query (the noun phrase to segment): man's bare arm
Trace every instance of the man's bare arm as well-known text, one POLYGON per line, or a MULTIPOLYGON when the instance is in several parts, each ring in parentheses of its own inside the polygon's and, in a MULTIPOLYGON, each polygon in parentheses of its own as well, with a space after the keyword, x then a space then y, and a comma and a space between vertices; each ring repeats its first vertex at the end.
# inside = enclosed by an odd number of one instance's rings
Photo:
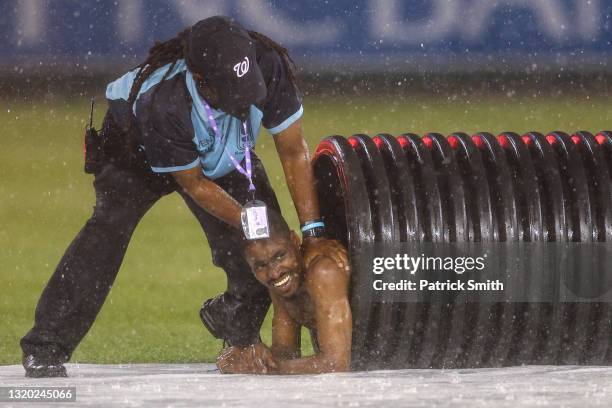
POLYGON ((271 298, 273 303, 274 311, 272 323, 272 343, 271 350, 275 359, 294 359, 300 357, 301 335, 301 327, 288 313, 284 306, 275 295, 271 294, 271 298))
POLYGON ((344 269, 339 269, 335 263, 327 257, 316 262, 306 276, 306 283, 315 307, 316 328, 320 351, 312 357, 293 359, 277 360, 278 372, 282 374, 303 374, 347 371, 350 367, 350 362, 352 327, 352 319, 348 296, 349 272, 344 269))
POLYGON ((269 350, 262 342, 248 347, 230 347, 224 350, 217 360, 217 366, 222 373, 243 374, 273 374, 278 373, 278 367, 277 360, 299 358, 300 354, 300 325, 291 318, 281 302, 273 295, 271 295, 274 304, 273 331, 272 347, 269 350))
POLYGON ((199 165, 191 169, 171 173, 173 177, 185 192, 199 205, 205 210, 217 218, 238 229, 241 225, 240 217, 241 205, 219 186, 203 175, 201 166, 199 165))

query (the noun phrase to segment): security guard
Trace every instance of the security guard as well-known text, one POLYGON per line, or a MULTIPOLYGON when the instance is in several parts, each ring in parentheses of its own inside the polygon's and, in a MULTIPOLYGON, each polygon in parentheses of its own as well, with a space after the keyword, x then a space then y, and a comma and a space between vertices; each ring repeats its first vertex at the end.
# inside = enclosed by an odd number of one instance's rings
POLYGON ((200 314, 209 331, 233 345, 247 345, 258 341, 260 327, 270 302, 266 289, 255 280, 238 247, 242 238, 241 213, 244 204, 256 198, 275 210, 280 209, 262 164, 252 150, 262 124, 272 135, 303 230, 302 248, 306 264, 320 254, 330 255, 341 267, 346 261, 346 250, 336 241, 325 239, 307 146, 304 140, 300 120, 303 110, 292 70, 293 64, 286 50, 262 34, 247 30, 228 17, 216 16, 200 21, 168 41, 155 44, 142 64, 108 85, 106 93, 109 105, 96 146, 88 146, 89 151, 101 152, 103 157, 94 164, 96 203, 93 214, 68 248, 37 304, 34 326, 21 341, 26 377, 67 376, 64 365, 93 323, 116 277, 132 234, 139 221, 159 198, 175 191, 180 194, 203 228, 211 248, 214 264, 224 269, 228 279, 227 292, 205 303, 200 314))

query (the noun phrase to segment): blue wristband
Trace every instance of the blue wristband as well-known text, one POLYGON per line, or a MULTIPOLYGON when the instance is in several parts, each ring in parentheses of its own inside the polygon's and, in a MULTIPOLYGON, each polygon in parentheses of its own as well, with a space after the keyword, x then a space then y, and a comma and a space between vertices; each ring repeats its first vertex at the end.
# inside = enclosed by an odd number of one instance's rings
POLYGON ((320 221, 316 221, 314 222, 310 222, 301 227, 301 231, 304 232, 305 232, 318 227, 325 227, 325 226, 324 222, 320 221))

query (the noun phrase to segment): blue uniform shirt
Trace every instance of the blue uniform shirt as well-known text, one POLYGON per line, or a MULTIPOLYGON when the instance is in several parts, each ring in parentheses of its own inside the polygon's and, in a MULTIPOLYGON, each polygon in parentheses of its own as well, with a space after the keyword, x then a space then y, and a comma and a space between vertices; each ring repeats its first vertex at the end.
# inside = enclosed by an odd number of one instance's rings
MULTIPOLYGON (((244 126, 240 120, 220 110, 213 109, 213 115, 220 131, 221 143, 217 140, 204 108, 203 98, 197 91, 196 84, 184 61, 180 59, 162 82, 164 76, 172 64, 160 68, 148 77, 141 87, 132 111, 138 128, 137 140, 144 150, 151 169, 159 173, 185 170, 201 164, 204 175, 211 179, 222 177, 235 169, 228 156, 229 151, 240 162, 244 157, 246 151, 240 136, 244 126)), ((262 123, 272 135, 281 132, 301 117, 303 110, 297 89, 288 79, 280 57, 275 51, 260 45, 258 49, 258 61, 268 88, 266 99, 250 107, 250 115, 246 123, 250 146, 254 148, 262 123)), ((127 101, 137 70, 133 70, 107 85, 106 96, 109 101, 111 111, 120 124, 127 114, 127 101)))

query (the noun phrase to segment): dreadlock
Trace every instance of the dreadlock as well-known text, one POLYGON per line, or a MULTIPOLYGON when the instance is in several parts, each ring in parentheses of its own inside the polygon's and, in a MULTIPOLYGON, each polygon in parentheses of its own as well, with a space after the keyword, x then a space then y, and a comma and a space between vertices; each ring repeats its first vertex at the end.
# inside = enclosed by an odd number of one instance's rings
POLYGON ((175 37, 164 42, 155 42, 154 46, 150 48, 148 56, 144 62, 133 69, 139 69, 131 88, 127 103, 131 112, 138 93, 143 84, 150 75, 158 69, 169 63, 173 63, 163 76, 162 81, 166 79, 173 69, 177 61, 183 58, 186 53, 187 45, 187 39, 191 29, 190 27, 180 32, 175 37))
POLYGON ((248 34, 254 39, 258 40, 266 46, 275 50, 281 57, 284 66, 287 73, 288 78, 292 84, 296 85, 295 70, 295 64, 288 52, 287 49, 282 46, 281 45, 265 35, 255 31, 247 30, 248 34))

